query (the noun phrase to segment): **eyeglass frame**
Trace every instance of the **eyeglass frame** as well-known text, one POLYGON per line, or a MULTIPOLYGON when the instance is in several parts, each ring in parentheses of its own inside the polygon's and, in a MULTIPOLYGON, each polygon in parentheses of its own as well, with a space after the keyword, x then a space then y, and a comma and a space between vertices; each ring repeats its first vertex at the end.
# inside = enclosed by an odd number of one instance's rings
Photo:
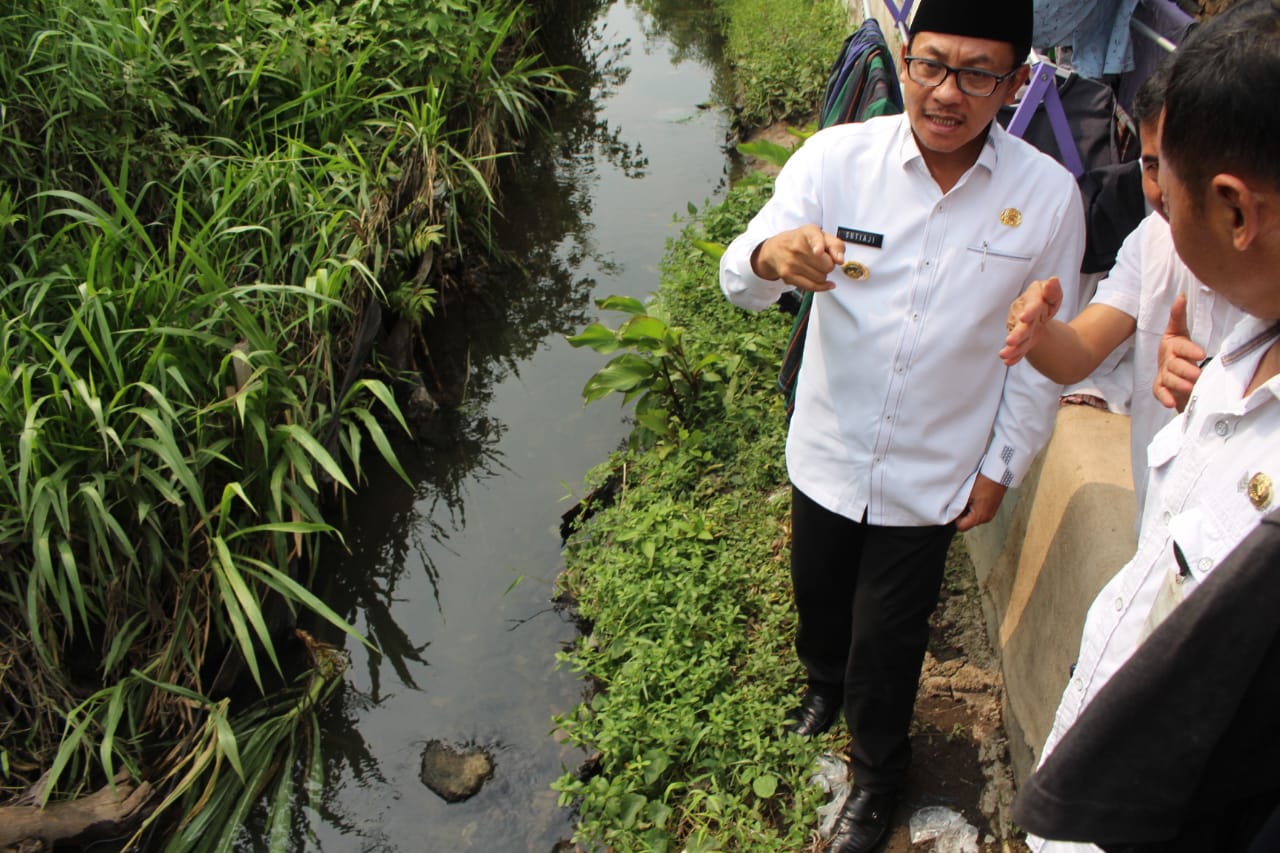
POLYGON ((903 56, 903 61, 906 66, 907 76, 918 85, 927 88, 936 88, 942 85, 948 77, 954 74, 956 85, 960 92, 971 97, 991 97, 1002 83, 1015 75, 1022 66, 1016 67, 1003 75, 983 69, 968 67, 953 67, 932 58, 919 56, 903 56), (991 90, 983 94, 971 92, 960 83, 960 73, 971 73, 980 75, 994 80, 991 90), (944 70, 943 76, 935 83, 927 83, 919 81, 912 73, 912 62, 922 62, 929 66, 937 67, 944 70))

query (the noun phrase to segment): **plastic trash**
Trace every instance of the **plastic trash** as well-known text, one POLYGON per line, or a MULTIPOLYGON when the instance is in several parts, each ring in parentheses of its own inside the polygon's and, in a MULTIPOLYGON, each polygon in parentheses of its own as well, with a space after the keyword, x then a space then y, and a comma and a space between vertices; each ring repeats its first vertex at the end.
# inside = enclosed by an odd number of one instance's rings
POLYGON ((979 853, 977 828, 968 823, 961 814, 949 808, 938 806, 931 806, 920 809, 913 813, 909 821, 910 838, 912 845, 931 840, 935 842, 932 848, 933 853, 979 853))
POLYGON ((831 796, 828 802, 816 810, 820 820, 819 830, 823 837, 829 837, 850 790, 847 765, 841 758, 830 754, 823 754, 815 761, 815 772, 809 777, 809 783, 818 785, 831 796))

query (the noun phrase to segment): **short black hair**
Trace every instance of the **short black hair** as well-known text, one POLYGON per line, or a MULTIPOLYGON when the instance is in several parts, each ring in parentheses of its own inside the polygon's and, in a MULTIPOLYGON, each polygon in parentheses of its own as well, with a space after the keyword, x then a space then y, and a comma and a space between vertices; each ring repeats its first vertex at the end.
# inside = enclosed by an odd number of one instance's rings
POLYGON ((1140 124, 1151 124, 1157 121, 1164 106, 1171 65, 1171 60, 1165 60, 1158 65, 1140 85, 1135 94, 1133 104, 1133 118, 1140 124))
POLYGON ((1165 97, 1165 116, 1162 132, 1162 158, 1169 163, 1197 197, 1212 175, 1226 173, 1252 177, 1280 189, 1280 157, 1276 157, 1280 131, 1280 0, 1246 0, 1195 27, 1174 55, 1165 97))

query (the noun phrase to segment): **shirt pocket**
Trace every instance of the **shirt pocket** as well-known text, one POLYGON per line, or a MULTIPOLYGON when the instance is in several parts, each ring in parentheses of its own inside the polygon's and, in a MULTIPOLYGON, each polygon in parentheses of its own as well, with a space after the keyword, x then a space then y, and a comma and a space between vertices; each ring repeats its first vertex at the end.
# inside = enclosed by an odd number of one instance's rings
POLYGON ((1180 573, 1196 584, 1202 582, 1212 570, 1231 550, 1230 532, 1223 528, 1213 514, 1200 507, 1192 506, 1171 518, 1168 527, 1173 542, 1181 556, 1180 573))
POLYGON ((1020 247, 997 245, 985 240, 979 243, 967 246, 967 259, 979 272, 986 273, 1006 274, 1017 271, 1021 276, 1030 265, 1034 255, 1020 247))
POLYGON ((1174 458, 1181 447, 1184 429, 1185 412, 1175 417, 1155 434, 1146 449, 1148 471, 1155 471, 1162 468, 1174 458))

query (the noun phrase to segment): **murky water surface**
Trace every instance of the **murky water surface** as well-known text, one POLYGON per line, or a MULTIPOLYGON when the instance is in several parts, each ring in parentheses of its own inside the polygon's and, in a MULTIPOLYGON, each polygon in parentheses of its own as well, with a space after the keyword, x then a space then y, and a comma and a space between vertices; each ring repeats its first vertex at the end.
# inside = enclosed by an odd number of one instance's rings
POLYGON ((319 813, 309 814, 307 850, 340 851, 547 851, 572 833, 572 815, 558 807, 550 783, 584 756, 550 737, 553 716, 568 711, 581 698, 582 686, 572 673, 555 669, 555 653, 576 636, 574 626, 550 605, 553 583, 562 566, 559 516, 582 491, 583 476, 626 437, 621 405, 612 398, 584 409, 580 388, 604 359, 590 351, 570 348, 563 339, 597 317, 593 299, 614 293, 644 298, 655 289, 665 240, 677 232, 673 217, 724 192, 726 120, 710 103, 716 83, 714 29, 694 3, 618 4, 601 11, 580 51, 595 59, 585 98, 558 118, 552 142, 532 145, 517 180, 507 185, 502 240, 526 265, 527 276, 490 268, 483 298, 450 307, 437 321, 437 335, 466 335, 434 350, 430 370, 467 379, 451 383, 463 401, 417 449, 405 453, 415 488, 381 477, 352 504, 345 534, 351 555, 330 558, 325 570, 333 574, 328 595, 384 653, 346 641, 352 663, 343 688, 325 713, 326 784, 319 813), (497 762, 496 776, 474 799, 450 806, 419 781, 420 749, 430 739, 487 746, 497 762))

